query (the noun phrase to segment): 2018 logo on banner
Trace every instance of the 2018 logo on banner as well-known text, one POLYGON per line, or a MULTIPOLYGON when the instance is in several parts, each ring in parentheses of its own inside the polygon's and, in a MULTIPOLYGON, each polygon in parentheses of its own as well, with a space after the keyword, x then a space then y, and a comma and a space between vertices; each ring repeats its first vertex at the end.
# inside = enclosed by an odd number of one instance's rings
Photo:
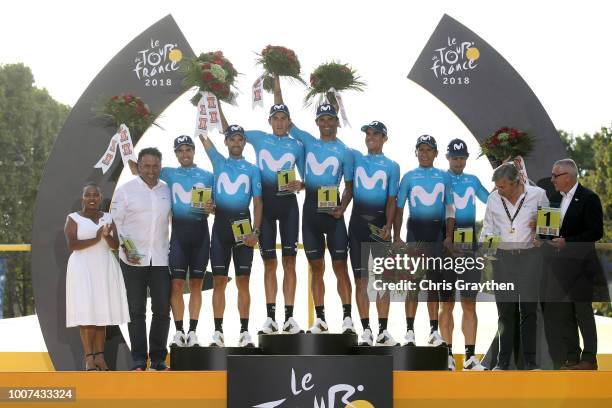
POLYGON ((453 37, 447 37, 447 41, 445 45, 439 48, 435 49, 432 58, 432 64, 430 68, 435 76, 441 80, 443 85, 470 85, 470 72, 477 68, 479 64, 477 61, 480 57, 480 52, 473 41, 459 41, 453 37))
POLYGON ((145 86, 161 86, 172 86, 172 78, 165 74, 179 70, 180 66, 180 62, 183 58, 183 52, 173 43, 163 43, 159 40, 151 38, 147 48, 138 51, 135 61, 134 71, 138 79, 144 81, 145 86))

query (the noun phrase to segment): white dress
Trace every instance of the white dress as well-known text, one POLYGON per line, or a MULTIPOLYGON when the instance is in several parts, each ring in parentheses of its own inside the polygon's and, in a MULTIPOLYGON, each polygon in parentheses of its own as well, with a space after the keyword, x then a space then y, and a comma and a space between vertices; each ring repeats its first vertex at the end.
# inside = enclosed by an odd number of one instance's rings
MULTIPOLYGON (((119 325, 130 321, 125 285, 119 264, 105 240, 102 239, 94 245, 84 249, 73 251, 68 261, 66 280, 66 326, 71 327, 83 325, 93 325, 98 326, 119 325)), ((84 217, 75 212, 68 215, 77 225, 77 239, 82 240, 94 238, 99 228, 105 224, 111 224, 112 218, 109 213, 104 213, 96 225, 91 219, 84 217)))

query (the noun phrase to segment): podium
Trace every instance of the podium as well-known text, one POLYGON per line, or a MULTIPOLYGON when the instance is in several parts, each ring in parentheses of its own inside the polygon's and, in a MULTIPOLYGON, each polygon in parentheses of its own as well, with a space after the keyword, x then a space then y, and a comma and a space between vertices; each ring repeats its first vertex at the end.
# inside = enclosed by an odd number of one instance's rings
POLYGON ((357 334, 337 334, 329 333, 319 334, 304 333, 300 334, 259 334, 259 347, 172 347, 170 354, 170 364, 173 371, 226 371, 228 356, 391 356, 393 361, 393 371, 413 371, 417 370, 438 371, 448 370, 448 351, 446 347, 390 346, 357 346, 357 334))

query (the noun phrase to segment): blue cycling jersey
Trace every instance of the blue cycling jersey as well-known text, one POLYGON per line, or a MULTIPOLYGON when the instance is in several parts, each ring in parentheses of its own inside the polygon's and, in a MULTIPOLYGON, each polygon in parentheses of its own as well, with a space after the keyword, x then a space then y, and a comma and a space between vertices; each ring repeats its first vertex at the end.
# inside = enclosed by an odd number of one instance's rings
POLYGON ((313 191, 322 186, 329 186, 334 185, 338 187, 343 176, 345 181, 348 182, 353 180, 353 156, 350 149, 338 138, 328 141, 324 141, 292 125, 289 131, 290 136, 298 140, 304 145, 305 161, 305 166, 304 181, 307 191, 313 191))
POLYGON ((451 182, 448 173, 442 170, 432 167, 426 168, 422 167, 419 167, 406 173, 402 178, 400 185, 397 202, 398 208, 403 208, 407 199, 409 200, 410 218, 416 221, 437 220, 441 221, 445 220, 445 206, 453 203, 451 182))
POLYGON ((257 167, 246 161, 243 157, 236 159, 223 157, 214 146, 205 151, 213 164, 214 182, 213 195, 217 210, 217 212, 228 212, 232 213, 248 211, 251 197, 258 197, 262 195, 260 173, 257 167))
POLYGON ((176 168, 166 167, 162 168, 160 176, 161 180, 167 183, 172 193, 172 209, 173 219, 200 221, 207 216, 202 211, 193 211, 191 206, 192 192, 192 187, 204 188, 202 187, 211 188, 214 180, 213 174, 194 165, 191 167, 180 167, 176 168))
POLYGON ((453 200, 455 207, 455 225, 458 227, 469 227, 475 225, 476 209, 476 197, 482 202, 486 204, 489 193, 482 185, 479 179, 475 176, 470 174, 462 173, 458 175, 449 170, 448 173, 451 179, 451 183, 453 192, 453 200))
POLYGON ((287 170, 295 166, 302 177, 304 173, 304 149, 302 143, 295 139, 288 137, 280 137, 261 131, 246 131, 245 134, 247 142, 253 145, 256 155, 257 164, 261 173, 262 183, 267 186, 277 188, 277 171, 282 170, 287 170))
POLYGON ((400 170, 398 164, 383 154, 370 154, 364 155, 360 152, 353 149, 352 151, 354 159, 354 178, 353 194, 354 208, 367 211, 385 211, 387 201, 388 197, 396 197, 398 192, 400 170))

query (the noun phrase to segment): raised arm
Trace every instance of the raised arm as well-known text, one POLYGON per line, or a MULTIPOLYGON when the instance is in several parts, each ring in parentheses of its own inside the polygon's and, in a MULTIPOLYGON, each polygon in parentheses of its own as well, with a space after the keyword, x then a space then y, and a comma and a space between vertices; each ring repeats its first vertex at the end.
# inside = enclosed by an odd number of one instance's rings
POLYGON ((274 77, 274 91, 273 89, 274 97, 274 104, 278 105, 279 104, 284 104, 283 100, 281 88, 280 83, 280 79, 278 75, 274 73, 273 79, 274 77))

